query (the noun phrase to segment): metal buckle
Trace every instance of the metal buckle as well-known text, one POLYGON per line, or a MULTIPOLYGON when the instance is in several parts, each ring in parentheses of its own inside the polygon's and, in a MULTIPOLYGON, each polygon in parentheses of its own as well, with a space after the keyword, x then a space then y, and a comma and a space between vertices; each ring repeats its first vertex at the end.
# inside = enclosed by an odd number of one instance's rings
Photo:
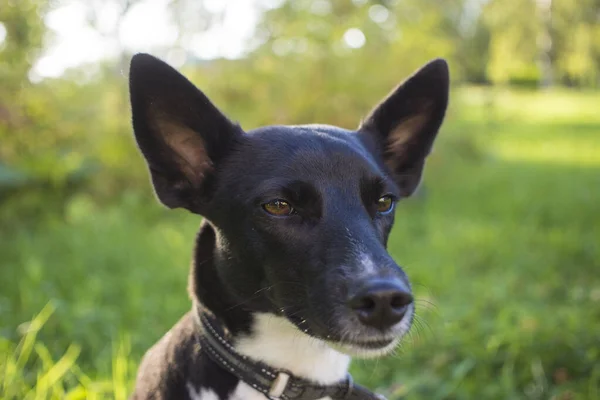
POLYGON ((284 372, 279 372, 277 376, 274 380, 269 390, 268 395, 271 399, 280 399, 280 396, 284 393, 291 375, 284 372))

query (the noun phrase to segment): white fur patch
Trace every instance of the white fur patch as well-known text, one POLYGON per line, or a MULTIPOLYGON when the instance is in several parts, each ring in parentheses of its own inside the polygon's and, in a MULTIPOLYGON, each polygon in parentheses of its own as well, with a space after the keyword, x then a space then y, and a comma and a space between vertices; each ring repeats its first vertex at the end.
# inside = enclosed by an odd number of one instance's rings
POLYGON ((252 388, 247 384, 241 381, 240 381, 236 387, 234 391, 228 400, 263 400, 268 398, 258 391, 252 388))
POLYGON ((236 388, 228 400, 264 400, 268 398, 260 392, 254 389, 247 384, 240 381, 236 387, 236 388))
POLYGON ((193 385, 189 382, 187 382, 186 385, 190 399, 193 400, 220 400, 216 393, 209 389, 204 389, 196 390, 193 385))
POLYGON ((374 262, 370 255, 369 255, 365 253, 360 253, 359 259, 360 261, 360 265, 363 269, 362 273, 369 274, 374 274, 376 271, 376 267, 374 262))
POLYGON ((345 379, 351 358, 333 349, 323 341, 310 336, 302 332, 293 324, 284 318, 265 313, 255 314, 255 323, 253 327, 253 334, 239 339, 236 343, 235 347, 238 352, 254 359, 259 360, 274 368, 284 369, 299 377, 324 385, 335 383, 345 379))
MULTIPOLYGON (((239 382, 234 391, 228 400, 264 400, 269 399, 265 395, 254 389, 247 384, 243 382, 239 382)), ((329 397, 318 399, 319 400, 331 400, 329 397)))

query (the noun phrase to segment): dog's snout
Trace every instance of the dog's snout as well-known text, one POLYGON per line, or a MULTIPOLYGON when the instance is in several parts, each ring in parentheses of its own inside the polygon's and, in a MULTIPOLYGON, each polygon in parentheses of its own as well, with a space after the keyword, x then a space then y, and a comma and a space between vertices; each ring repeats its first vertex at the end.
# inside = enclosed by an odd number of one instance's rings
POLYGON ((374 327, 383 330, 389 328, 402 320, 409 306, 412 302, 413 298, 410 292, 400 280, 373 280, 364 285, 360 290, 349 299, 348 305, 356 314, 361 322, 365 325, 374 327))

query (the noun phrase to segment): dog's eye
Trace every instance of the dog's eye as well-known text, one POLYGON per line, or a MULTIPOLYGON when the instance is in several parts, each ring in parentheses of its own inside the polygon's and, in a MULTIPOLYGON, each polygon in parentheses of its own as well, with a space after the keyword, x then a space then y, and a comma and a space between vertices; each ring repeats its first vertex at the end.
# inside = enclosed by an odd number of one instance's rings
POLYGON ((286 216, 291 215, 294 211, 291 205, 287 202, 283 200, 277 199, 278 200, 273 200, 267 203, 263 204, 263 209, 268 213, 275 216, 286 216))
POLYGON ((388 214, 393 210, 394 206, 394 202, 392 196, 388 195, 384 195, 386 196, 383 196, 378 199, 376 207, 377 207, 377 212, 380 214, 388 214))

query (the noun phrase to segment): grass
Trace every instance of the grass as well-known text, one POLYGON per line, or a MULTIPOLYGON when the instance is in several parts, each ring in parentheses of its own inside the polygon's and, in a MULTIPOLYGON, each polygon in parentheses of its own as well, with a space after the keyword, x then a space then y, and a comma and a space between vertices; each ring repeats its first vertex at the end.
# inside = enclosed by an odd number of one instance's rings
MULTIPOLYGON (((424 188, 417 197, 400 206, 390 244, 391 254, 405 267, 415 286, 419 318, 409 338, 393 357, 371 361, 356 361, 353 366, 354 379, 394 398, 423 399, 600 399, 600 213, 600 116, 597 112, 600 94, 562 91, 541 92, 487 91, 471 87, 455 93, 449 118, 427 169, 424 188)), ((190 307, 185 290, 193 236, 200 220, 183 212, 165 210, 148 201, 148 193, 126 193, 111 206, 100 206, 84 192, 71 199, 62 215, 50 215, 39 224, 2 227, 0 235, 0 399, 106 399, 125 399, 129 393, 141 355, 190 307)))

